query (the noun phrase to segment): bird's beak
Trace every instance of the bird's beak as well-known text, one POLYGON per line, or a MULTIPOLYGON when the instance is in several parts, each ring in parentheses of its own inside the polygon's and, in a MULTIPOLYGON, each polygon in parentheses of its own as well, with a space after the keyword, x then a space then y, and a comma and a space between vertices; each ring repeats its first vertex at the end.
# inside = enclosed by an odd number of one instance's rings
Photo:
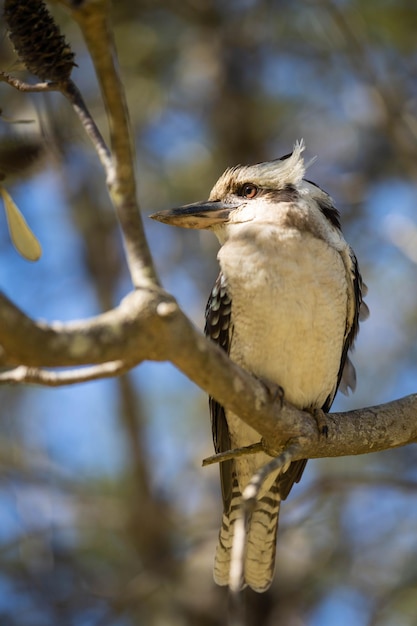
POLYGON ((160 222, 185 228, 200 229, 206 229, 217 224, 223 223, 227 221, 231 211, 240 205, 228 203, 220 201, 206 201, 185 205, 181 207, 162 211, 151 214, 149 217, 160 222))

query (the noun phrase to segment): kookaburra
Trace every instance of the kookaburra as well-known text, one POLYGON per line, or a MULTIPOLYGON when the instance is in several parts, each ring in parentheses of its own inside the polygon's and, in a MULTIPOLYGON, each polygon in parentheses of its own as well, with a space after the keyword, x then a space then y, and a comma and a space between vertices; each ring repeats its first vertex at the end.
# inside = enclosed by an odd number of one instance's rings
MULTIPOLYGON (((165 223, 188 228, 213 230, 221 245, 218 255, 220 271, 206 307, 206 334, 226 351, 234 362, 261 379, 273 382, 283 389, 286 400, 300 409, 329 411, 338 388, 344 392, 355 387, 355 371, 348 354, 358 330, 360 310, 366 315, 366 306, 362 301, 363 286, 355 254, 342 236, 338 212, 328 194, 319 187, 303 178, 306 168, 302 155, 304 142, 297 142, 291 154, 276 160, 227 169, 214 186, 207 201, 156 213, 150 217, 165 223)), ((300 480, 306 461, 295 461, 284 473, 272 475, 264 484, 251 517, 247 539, 243 584, 261 593, 269 587, 273 576, 280 502, 287 497, 294 483, 300 480)), ((255 472, 271 459, 265 453, 259 452, 223 462, 220 468, 224 511, 215 561, 214 578, 219 585, 228 585, 234 525, 242 492, 255 472)), ((210 397, 210 409, 215 451, 221 452, 259 442, 259 434, 210 397)))

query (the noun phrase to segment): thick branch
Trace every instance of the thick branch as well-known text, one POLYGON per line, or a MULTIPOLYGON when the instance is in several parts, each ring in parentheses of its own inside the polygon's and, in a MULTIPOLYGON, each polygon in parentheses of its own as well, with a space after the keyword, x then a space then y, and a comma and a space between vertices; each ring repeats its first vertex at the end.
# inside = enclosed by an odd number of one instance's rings
POLYGON ((108 181, 109 190, 123 233, 128 263, 134 286, 139 287, 158 285, 159 283, 150 252, 145 237, 137 199, 134 164, 135 162, 130 123, 123 85, 120 75, 109 16, 109 0, 96 0, 79 3, 64 2, 71 10, 82 31, 98 77, 110 127, 110 139, 114 168, 114 178, 108 181))
POLYGON ((16 307, 4 294, 0 294, 0 343, 7 356, 7 363, 35 367, 69 367, 118 361, 122 361, 133 366, 146 359, 164 360, 164 353, 156 339, 169 329, 160 321, 164 319, 157 311, 161 306, 177 308, 173 299, 162 291, 139 290, 130 294, 117 308, 93 318, 66 323, 56 322, 48 324, 41 321, 35 322, 16 307))
POLYGON ((10 362, 35 367, 75 366, 120 361, 125 365, 132 367, 144 360, 169 360, 199 386, 260 433, 267 449, 277 451, 287 442, 295 438, 300 442, 300 458, 328 457, 361 454, 400 446, 417 441, 417 394, 382 405, 344 413, 333 413, 328 416, 329 436, 319 438, 315 420, 311 415, 278 400, 271 389, 232 362, 224 352, 201 334, 181 311, 173 299, 161 290, 144 290, 130 293, 116 309, 86 321, 48 324, 33 321, 13 305, 4 295, 0 297, 0 341, 10 362))

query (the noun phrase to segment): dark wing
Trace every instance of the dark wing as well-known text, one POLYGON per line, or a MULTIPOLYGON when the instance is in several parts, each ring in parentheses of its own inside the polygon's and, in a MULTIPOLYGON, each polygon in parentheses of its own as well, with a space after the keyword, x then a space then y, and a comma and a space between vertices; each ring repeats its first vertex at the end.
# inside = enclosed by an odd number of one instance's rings
MULTIPOLYGON (((228 294, 224 276, 220 273, 211 292, 205 311, 205 334, 222 348, 225 352, 229 353, 232 333, 231 318, 231 300, 228 294)), ((231 448, 230 436, 224 409, 215 399, 209 396, 209 404, 215 453, 227 451, 231 448)), ((228 510, 231 498, 233 474, 233 460, 220 463, 220 475, 224 509, 228 510)))
POLYGON ((359 268, 357 259, 352 249, 350 249, 350 260, 351 264, 350 271, 353 288, 354 308, 352 324, 346 331, 345 340, 342 353, 337 383, 333 394, 328 397, 322 408, 325 412, 329 411, 337 391, 340 386, 340 391, 347 395, 349 387, 354 392, 356 385, 356 374, 355 369, 349 357, 348 352, 353 348, 354 342, 359 330, 359 322, 365 320, 369 315, 369 310, 366 304, 363 300, 363 296, 367 294, 367 286, 363 283, 359 268))

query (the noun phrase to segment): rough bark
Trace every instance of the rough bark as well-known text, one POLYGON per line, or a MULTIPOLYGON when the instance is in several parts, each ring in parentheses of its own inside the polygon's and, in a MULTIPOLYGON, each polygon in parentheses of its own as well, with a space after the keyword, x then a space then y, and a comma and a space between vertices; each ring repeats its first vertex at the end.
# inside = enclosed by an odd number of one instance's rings
MULTIPOLYGON (((268 450, 277 451, 295 437, 299 443, 299 458, 313 458, 363 454, 400 446, 417 441, 417 394, 382 405, 341 413, 332 413, 327 418, 329 429, 328 437, 319 437, 315 420, 310 414, 296 409, 281 399, 272 386, 268 386, 234 364, 223 351, 204 337, 179 308, 173 298, 160 289, 138 289, 129 294, 117 308, 91 319, 77 322, 48 324, 31 320, 4 295, 0 295, 0 343, 4 349, 3 362, 18 366, 2 374, 0 382, 26 382, 21 366, 27 366, 27 381, 48 385, 48 380, 36 379, 38 368, 95 365, 104 365, 103 376, 107 376, 109 363, 121 363, 124 370, 134 367, 145 360, 170 361, 200 387, 258 431, 268 450)), ((57 372, 58 385, 84 381, 84 369, 57 372)))

